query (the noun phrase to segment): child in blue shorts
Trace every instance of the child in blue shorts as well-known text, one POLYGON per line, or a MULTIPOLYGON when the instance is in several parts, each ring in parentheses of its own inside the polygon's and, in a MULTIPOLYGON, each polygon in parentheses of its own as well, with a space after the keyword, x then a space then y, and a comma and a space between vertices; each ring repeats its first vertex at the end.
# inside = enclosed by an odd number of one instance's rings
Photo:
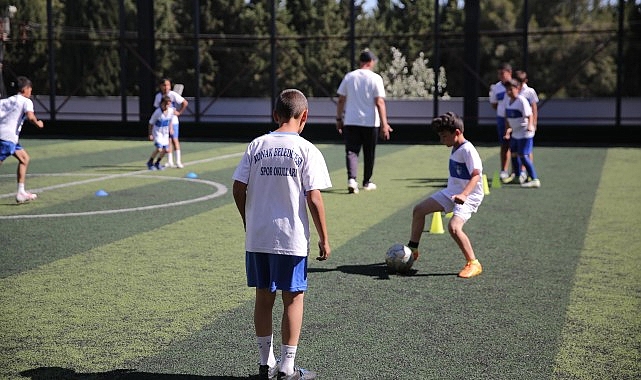
POLYGON ((275 131, 257 138, 250 143, 234 173, 233 195, 245 227, 246 270, 248 286, 256 288, 254 323, 260 358, 259 369, 259 378, 265 380, 281 380, 316 379, 316 373, 294 366, 303 318, 304 293, 307 289, 307 268, 310 245, 310 231, 307 210, 308 208, 320 239, 318 260, 326 260, 331 255, 323 200, 320 190, 332 186, 323 155, 313 144, 300 136, 308 117, 308 102, 302 92, 290 88, 280 93, 272 114, 279 127, 275 131), (280 364, 276 361, 273 351, 272 313, 277 290, 281 291, 284 310, 281 325, 282 341, 280 364))

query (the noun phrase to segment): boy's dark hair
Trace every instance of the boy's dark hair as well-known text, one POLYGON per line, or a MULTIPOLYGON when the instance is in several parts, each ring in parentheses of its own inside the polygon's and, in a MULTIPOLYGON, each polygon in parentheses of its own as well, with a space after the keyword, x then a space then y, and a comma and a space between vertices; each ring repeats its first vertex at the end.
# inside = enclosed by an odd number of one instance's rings
POLYGON ((171 84, 172 82, 170 78, 168 77, 164 77, 159 80, 158 85, 162 85, 163 84, 167 81, 171 84))
POLYGON ((280 120, 288 120, 292 118, 298 118, 304 111, 308 109, 308 104, 307 99, 303 93, 296 89, 287 89, 282 91, 279 95, 275 105, 274 111, 280 120))
POLYGON ((452 112, 447 112, 434 119, 431 124, 432 129, 437 133, 444 131, 455 132, 458 128, 463 134, 464 130, 464 125, 462 120, 456 113, 452 112))
POLYGON ((32 87, 32 83, 28 78, 23 76, 19 76, 16 80, 16 88, 19 93, 22 93, 24 88, 28 87, 32 87))
POLYGON ((521 83, 527 83, 528 80, 526 72, 521 70, 517 70, 514 75, 514 79, 521 83))

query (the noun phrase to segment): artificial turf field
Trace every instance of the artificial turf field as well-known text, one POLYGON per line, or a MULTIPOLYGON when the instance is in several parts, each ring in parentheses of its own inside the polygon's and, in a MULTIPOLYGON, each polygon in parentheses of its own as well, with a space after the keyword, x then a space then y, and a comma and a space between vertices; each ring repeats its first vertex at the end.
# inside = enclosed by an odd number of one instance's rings
MULTIPOLYGON (((322 379, 638 379, 641 375, 641 240, 638 230, 641 221, 639 148, 535 147, 535 162, 543 187, 524 190, 513 184, 492 189, 465 228, 485 269, 481 276, 465 280, 456 277, 465 260, 449 235, 425 233, 421 242, 422 255, 412 276, 389 275, 383 263, 385 250, 394 242, 408 242, 411 208, 418 201, 446 184, 449 149, 440 145, 378 145, 374 179, 379 190, 347 195, 342 144, 318 144, 325 157, 335 187, 324 192, 333 256, 326 262, 310 260, 304 324, 296 364, 317 371, 322 379)), ((245 379, 257 373, 257 351, 252 324, 253 290, 245 286, 243 227, 231 195, 231 175, 247 143, 182 142, 184 168, 148 172, 144 164, 153 146, 148 141, 22 139, 32 158, 26 188, 40 192, 37 202, 15 205, 15 159, 9 158, 0 169, 0 379, 245 379), (97 190, 107 191, 108 196, 95 196, 97 190), (197 180, 184 177, 196 172, 197 180)), ((490 184, 499 159, 497 146, 478 146, 490 184)), ((276 307, 275 321, 283 308, 276 307)), ((276 327, 275 342, 281 341, 276 327)))

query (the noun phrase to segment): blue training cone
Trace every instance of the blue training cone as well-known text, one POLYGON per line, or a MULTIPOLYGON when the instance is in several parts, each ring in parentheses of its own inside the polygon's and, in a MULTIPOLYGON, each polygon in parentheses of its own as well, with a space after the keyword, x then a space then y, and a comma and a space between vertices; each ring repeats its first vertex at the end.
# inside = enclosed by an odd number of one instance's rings
POLYGON ((194 179, 199 177, 198 176, 197 174, 193 172, 190 172, 185 175, 186 178, 190 178, 194 179))
POLYGON ((95 196, 102 197, 108 196, 109 195, 106 191, 101 189, 101 190, 96 191, 95 196))

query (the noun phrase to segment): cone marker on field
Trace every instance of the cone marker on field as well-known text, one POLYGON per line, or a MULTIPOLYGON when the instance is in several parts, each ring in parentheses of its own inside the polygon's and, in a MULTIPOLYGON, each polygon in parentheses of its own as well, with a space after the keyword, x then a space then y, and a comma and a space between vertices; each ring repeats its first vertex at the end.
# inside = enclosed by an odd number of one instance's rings
POLYGON ((441 214, 441 212, 435 212, 434 211, 430 230, 429 232, 433 234, 443 234, 444 232, 443 224, 441 214))
POLYGON ((105 190, 99 189, 101 190, 96 191, 95 196, 102 197, 108 196, 109 195, 105 190))
POLYGON ((185 175, 186 178, 189 178, 193 179, 198 178, 198 175, 197 174, 193 172, 190 172, 185 175))
POLYGON ((488 184, 487 175, 485 174, 482 175, 483 187, 484 195, 488 195, 490 194, 490 190, 488 184))
POLYGON ((491 185, 492 188, 501 188, 501 180, 499 176, 499 173, 495 171, 493 177, 491 185))

